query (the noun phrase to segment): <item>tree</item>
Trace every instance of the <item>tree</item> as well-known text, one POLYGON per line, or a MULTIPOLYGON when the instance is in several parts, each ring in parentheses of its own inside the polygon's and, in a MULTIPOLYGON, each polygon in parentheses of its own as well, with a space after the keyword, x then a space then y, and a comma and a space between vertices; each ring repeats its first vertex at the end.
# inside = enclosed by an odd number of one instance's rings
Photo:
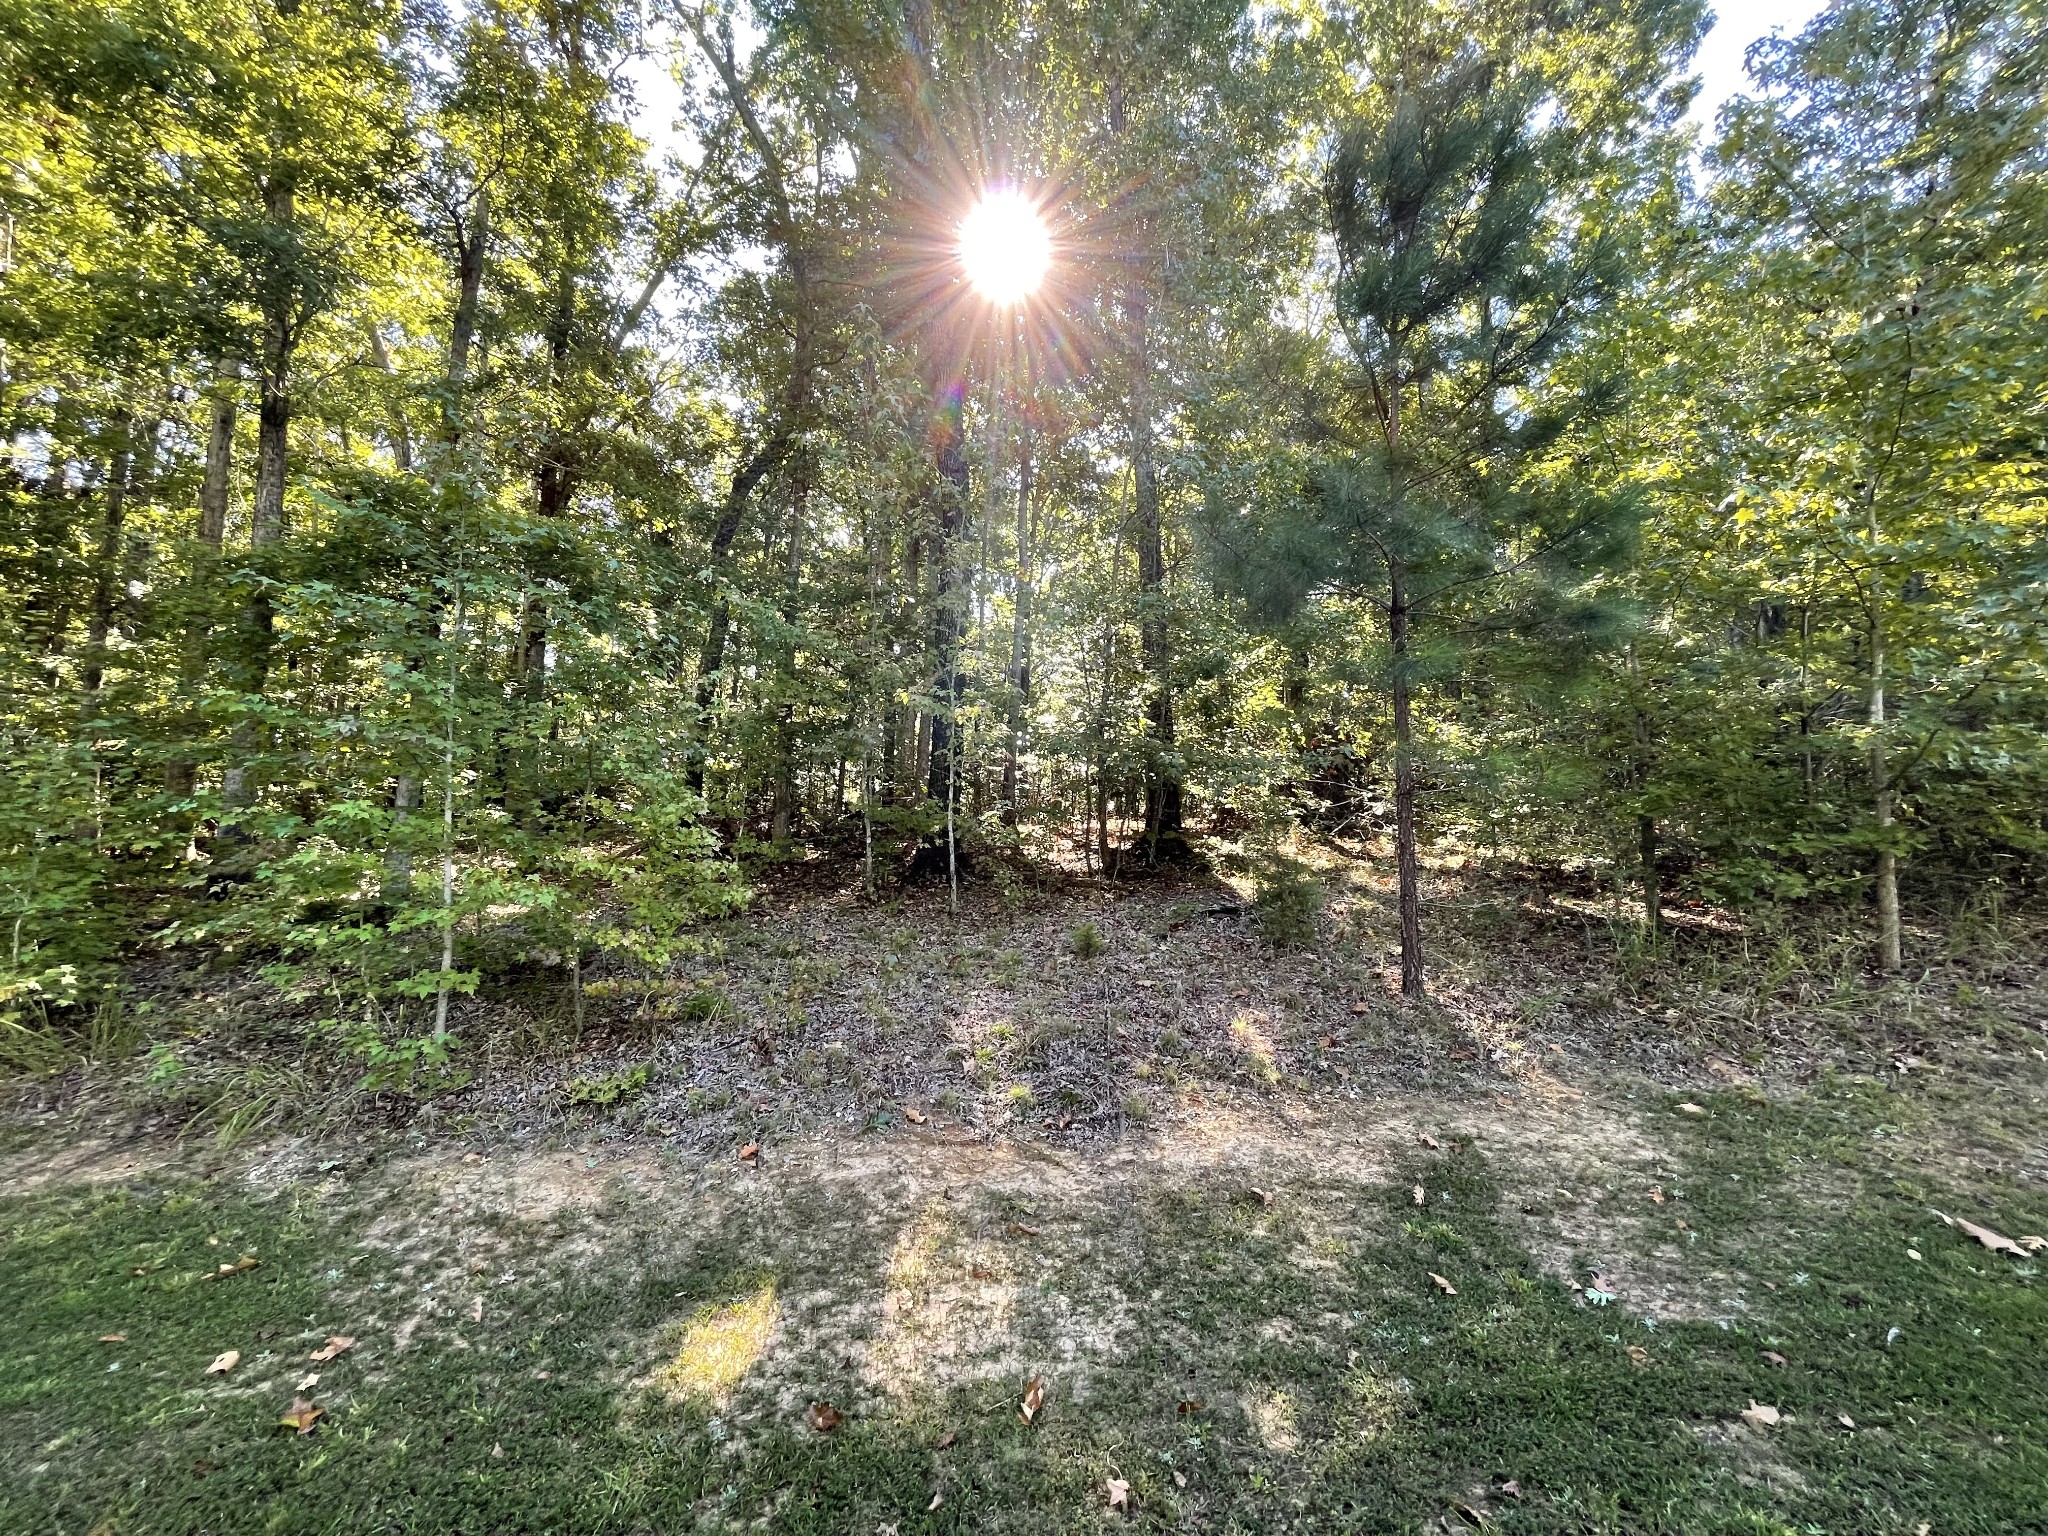
MULTIPOLYGON (((1601 193, 1602 160, 1579 158, 1586 127, 1567 113, 1540 127, 1543 77, 1439 38, 1392 46, 1374 92, 1334 145, 1324 183, 1328 228, 1335 248, 1334 311, 1353 368, 1341 400, 1316 423, 1327 447, 1305 466, 1296 493, 1262 510, 1220 511, 1210 524, 1222 574, 1270 617, 1288 617, 1317 595, 1367 595, 1385 617, 1394 774, 1395 838, 1404 995, 1424 995, 1415 716, 1417 682, 1448 670, 1460 644, 1537 637, 1566 652, 1613 628, 1617 615, 1586 595, 1585 580, 1624 548, 1632 512, 1626 498, 1593 494, 1553 466, 1573 425, 1612 407, 1614 391, 1598 381, 1574 392, 1553 387, 1550 370, 1620 283, 1626 202, 1601 193)), ((1649 51, 1687 44, 1690 31, 1653 17, 1649 51)))

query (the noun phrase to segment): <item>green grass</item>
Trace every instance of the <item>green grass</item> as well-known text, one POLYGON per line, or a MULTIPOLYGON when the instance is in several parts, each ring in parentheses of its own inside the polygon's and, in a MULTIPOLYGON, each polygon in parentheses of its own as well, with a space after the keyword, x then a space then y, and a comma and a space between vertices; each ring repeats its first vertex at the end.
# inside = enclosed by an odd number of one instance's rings
MULTIPOLYGON (((619 1203, 563 1226, 496 1223, 466 1233, 498 1244, 488 1273, 471 1281, 447 1221, 422 1211, 403 1254, 367 1243, 385 1198, 300 1187, 260 1200, 226 1182, 24 1197, 0 1203, 0 1531, 589 1531, 960 1532, 1106 1529, 1105 1477, 1129 1480, 1138 1528, 1257 1532, 1417 1531, 1467 1504, 1504 1532, 1993 1532, 2026 1530, 2048 1504, 2048 1302, 2031 1266, 1982 1251, 1927 1213, 1983 1211, 1982 1199, 1893 1172, 1874 1133, 1908 1113, 1897 1094, 1827 1089, 1789 1106, 1718 1096, 1699 1119, 1669 1112, 1676 1211, 1694 1230, 1686 1261, 1743 1273, 1752 1306, 1735 1318, 1650 1327, 1620 1303, 1595 1309, 1534 1268, 1500 1209, 1514 1173, 1475 1150, 1417 1157, 1384 1188, 1331 1179, 1274 1190, 1270 1206, 1212 1179, 1133 1187, 1110 1207, 962 1193, 929 1230, 935 1273, 1001 1245, 1026 1359, 1047 1360, 1051 1394, 1038 1424, 1019 1421, 1020 1378, 893 1395, 863 1387, 850 1360, 877 1329, 876 1294, 915 1213, 872 1194, 796 1184, 700 1230, 664 1225, 660 1200, 619 1203), (777 1383, 746 1378, 730 1402, 676 1401, 637 1387, 699 1320, 770 1285, 786 1300, 777 1383), (389 1328, 439 1268, 445 1308, 400 1352, 389 1328), (305 1438, 275 1423, 309 1368, 329 1417, 305 1438), (846 1425, 825 1437, 802 1425, 802 1402, 815 1395, 849 1409, 846 1425), (1752 1397, 1793 1416, 1773 1432, 1735 1426, 1752 1397), (329 1333, 357 1334, 357 1348, 323 1368, 304 1358, 329 1333), (1104 1320, 1104 1335, 1059 1364, 1076 1315, 1104 1320), (227 1348, 244 1358, 226 1382, 201 1373, 227 1348), (260 1267, 217 1280, 203 1276, 248 1251, 260 1267), (465 1310, 481 1284, 485 1321, 465 1310)), ((2027 1232, 2048 1223, 2007 1189, 2002 1217, 2027 1232)))

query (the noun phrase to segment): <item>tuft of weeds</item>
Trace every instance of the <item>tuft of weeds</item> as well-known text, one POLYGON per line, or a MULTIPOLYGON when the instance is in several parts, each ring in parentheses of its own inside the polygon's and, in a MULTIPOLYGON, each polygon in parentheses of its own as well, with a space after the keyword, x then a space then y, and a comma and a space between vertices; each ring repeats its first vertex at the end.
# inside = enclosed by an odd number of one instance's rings
POLYGON ((638 1097, 652 1081, 654 1070, 652 1062, 641 1062, 597 1078, 579 1076, 570 1080, 565 1089, 567 1101, 572 1104, 609 1106, 638 1097))
POLYGON ((1323 889, 1307 865, 1278 855, 1258 869, 1255 878, 1254 915, 1262 937, 1276 949, 1300 949, 1314 946, 1318 937, 1317 921, 1323 907, 1323 889))

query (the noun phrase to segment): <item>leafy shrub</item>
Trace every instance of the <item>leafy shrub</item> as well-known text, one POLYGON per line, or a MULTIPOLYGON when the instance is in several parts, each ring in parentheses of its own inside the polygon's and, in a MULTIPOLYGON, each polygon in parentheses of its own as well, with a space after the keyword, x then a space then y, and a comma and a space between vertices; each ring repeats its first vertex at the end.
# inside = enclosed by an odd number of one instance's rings
POLYGON ((1093 920, 1085 920, 1073 929, 1070 938, 1070 947, 1075 957, 1084 961, 1093 959, 1104 953, 1108 947, 1106 938, 1093 920))
POLYGON ((636 1097, 645 1090, 652 1079, 654 1070, 652 1062, 642 1062, 600 1078, 576 1077, 567 1086, 567 1098, 570 1103, 607 1106, 636 1097))
POLYGON ((1255 916, 1261 933, 1268 943, 1278 949, 1306 948, 1314 944, 1318 938, 1317 919, 1322 909, 1323 895, 1320 885, 1305 866, 1291 859, 1277 858, 1258 873, 1254 902, 1255 916))

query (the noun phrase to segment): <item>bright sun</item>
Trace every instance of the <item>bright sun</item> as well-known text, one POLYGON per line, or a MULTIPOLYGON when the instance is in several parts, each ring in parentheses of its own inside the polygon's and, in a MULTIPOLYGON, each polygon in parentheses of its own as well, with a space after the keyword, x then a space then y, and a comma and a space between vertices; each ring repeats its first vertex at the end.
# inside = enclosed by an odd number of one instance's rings
POLYGON ((1017 190, 1003 188, 988 190, 959 225, 959 259, 971 283, 986 299, 998 304, 1015 304, 1036 290, 1050 263, 1050 237, 1044 222, 1029 200, 1017 190))

